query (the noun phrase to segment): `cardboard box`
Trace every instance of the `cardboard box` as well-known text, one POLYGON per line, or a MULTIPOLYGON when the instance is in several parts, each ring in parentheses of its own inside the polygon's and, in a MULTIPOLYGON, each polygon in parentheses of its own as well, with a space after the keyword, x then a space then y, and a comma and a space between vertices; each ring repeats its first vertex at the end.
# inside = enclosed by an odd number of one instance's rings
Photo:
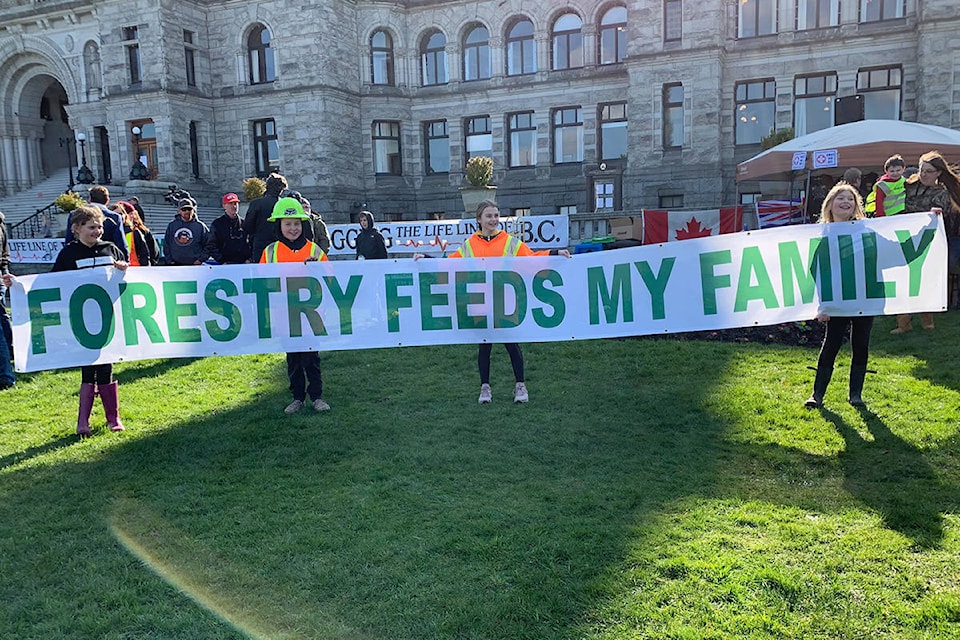
POLYGON ((617 218, 609 220, 610 233, 616 240, 631 239, 641 240, 643 231, 642 216, 635 216, 633 217, 627 217, 617 218))

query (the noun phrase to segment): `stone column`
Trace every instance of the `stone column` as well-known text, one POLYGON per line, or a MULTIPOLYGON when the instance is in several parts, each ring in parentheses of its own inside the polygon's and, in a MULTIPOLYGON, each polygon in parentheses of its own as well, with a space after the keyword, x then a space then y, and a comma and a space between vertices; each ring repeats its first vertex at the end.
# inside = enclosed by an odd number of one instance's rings
POLYGON ((21 136, 16 138, 18 158, 18 165, 17 186, 20 188, 26 188, 31 185, 30 178, 30 162, 28 140, 21 136))

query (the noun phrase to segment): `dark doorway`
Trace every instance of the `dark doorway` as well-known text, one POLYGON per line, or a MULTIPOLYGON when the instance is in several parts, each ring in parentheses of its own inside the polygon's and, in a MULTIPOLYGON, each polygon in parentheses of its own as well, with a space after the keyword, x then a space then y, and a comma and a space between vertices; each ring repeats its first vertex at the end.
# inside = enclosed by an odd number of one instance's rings
POLYGON ((100 160, 102 168, 103 184, 112 184, 112 169, 110 157, 110 150, 109 135, 106 127, 100 126, 95 128, 99 145, 100 160))

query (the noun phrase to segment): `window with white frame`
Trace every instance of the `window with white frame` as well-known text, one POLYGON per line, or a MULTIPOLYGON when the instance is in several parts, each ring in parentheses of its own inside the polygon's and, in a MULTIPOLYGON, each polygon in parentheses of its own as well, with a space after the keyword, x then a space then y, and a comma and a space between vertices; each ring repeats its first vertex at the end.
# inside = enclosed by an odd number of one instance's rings
POLYGON ((815 29, 839 25, 840 5, 840 0, 797 0, 796 30, 802 30, 815 29))
POLYGON ((763 79, 738 82, 735 86, 735 145, 759 144, 762 138, 768 135, 775 129, 775 94, 776 88, 774 79, 763 79))
POLYGON ((774 34, 777 30, 777 0, 741 0, 737 3, 739 8, 738 21, 738 38, 748 38, 774 34))
POLYGON ((537 161, 536 146, 537 131, 533 111, 507 114, 507 124, 509 147, 509 164, 510 168, 535 166, 537 161))
POLYGON ((376 174, 402 175, 401 149, 400 142, 400 123, 393 121, 374 121, 372 125, 372 134, 374 169, 376 174))
POLYGON ((834 106, 836 98, 837 84, 837 73, 827 73, 801 76, 795 77, 794 96, 794 125, 795 135, 800 136, 831 127, 834 122, 834 106))
POLYGON ((904 17, 904 0, 860 0, 860 22, 870 22, 887 20, 904 17))
POLYGON ((601 180, 599 179, 594 181, 594 211, 610 210, 614 210, 616 203, 616 182, 612 180, 601 180))
POLYGON ((658 208, 663 209, 681 209, 684 205, 684 195, 681 193, 674 193, 672 194, 662 194, 658 196, 658 208))
POLYGON ((575 215, 577 212, 577 205, 559 205, 558 208, 558 215, 575 215))
POLYGON ((569 107, 553 110, 554 164, 574 163, 583 161, 583 132, 582 109, 578 107, 569 107))
POLYGON ((864 119, 885 119, 900 120, 901 91, 902 85, 902 67, 898 66, 876 67, 859 69, 857 79, 857 93, 863 95, 864 119))

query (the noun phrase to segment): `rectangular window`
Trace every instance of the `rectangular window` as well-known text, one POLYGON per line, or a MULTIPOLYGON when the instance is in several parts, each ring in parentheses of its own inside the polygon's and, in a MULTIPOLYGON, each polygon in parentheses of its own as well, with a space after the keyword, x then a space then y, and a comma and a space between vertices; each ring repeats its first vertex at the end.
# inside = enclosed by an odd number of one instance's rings
POLYGON ((510 210, 512 217, 517 217, 530 216, 531 212, 530 208, 514 208, 510 210))
POLYGON ((797 0, 796 30, 805 30, 835 26, 839 25, 840 0, 797 0))
POLYGON ((137 26, 123 27, 123 39, 127 42, 126 51, 130 82, 132 84, 139 84, 142 80, 142 66, 139 43, 139 35, 137 26))
POLYGON ((428 175, 443 173, 448 173, 450 169, 450 147, 447 120, 424 122, 424 134, 426 154, 426 171, 428 175))
POLYGON ((739 8, 738 38, 748 38, 773 34, 777 32, 777 0, 741 0, 737 3, 739 8))
POLYGON ((662 128, 662 144, 664 149, 682 148, 684 133, 684 89, 682 83, 671 83, 663 85, 662 92, 662 109, 663 113, 662 128))
POLYGON ((400 142, 400 123, 391 121, 374 121, 372 127, 374 169, 376 174, 402 175, 401 149, 400 142))
POLYGON ((577 209, 576 205, 562 205, 558 207, 558 215, 574 215, 577 213, 577 209))
POLYGON ((665 0, 664 5, 664 41, 678 41, 682 39, 682 0, 665 0))
POLYGON ((594 211, 615 210, 616 190, 616 183, 613 181, 605 181, 599 180, 594 182, 594 211))
POLYGON ((265 176, 272 172, 278 172, 280 167, 278 136, 274 119, 253 120, 253 148, 256 173, 260 176, 265 176))
POLYGON ((831 127, 834 122, 834 103, 836 98, 837 84, 837 78, 836 73, 801 76, 795 79, 794 125, 795 135, 800 136, 831 127))
POLYGON ((195 50, 194 43, 194 35, 193 31, 183 30, 184 44, 185 67, 187 86, 192 87, 196 87, 195 50))
POLYGON ((771 79, 765 79, 740 82, 735 85, 735 145, 759 144, 762 138, 768 135, 775 129, 775 81, 771 79))
POLYGON ((554 128, 553 132, 554 142, 554 164, 583 162, 583 132, 582 111, 581 107, 570 107, 555 110, 553 120, 554 128))
POLYGON ((600 129, 600 160, 618 160, 627 156, 627 129, 628 125, 625 102, 600 105, 599 111, 600 129))
POLYGON ((887 20, 904 17, 904 0, 860 0, 860 22, 871 22, 887 20))
POLYGON ((684 198, 683 194, 669 194, 663 195, 664 194, 658 196, 658 209, 679 209, 684 207, 684 198))
POLYGON ((535 166, 537 161, 536 146, 537 131, 533 112, 523 112, 519 113, 508 114, 509 163, 509 167, 524 167, 535 166))
POLYGON ((466 118, 464 125, 465 135, 465 160, 479 156, 492 157, 493 148, 492 143, 491 120, 489 116, 475 116, 466 118))
POLYGON ((863 95, 864 119, 885 119, 900 120, 901 89, 902 83, 902 70, 899 65, 888 67, 864 68, 858 70, 857 83, 857 93, 863 95))

